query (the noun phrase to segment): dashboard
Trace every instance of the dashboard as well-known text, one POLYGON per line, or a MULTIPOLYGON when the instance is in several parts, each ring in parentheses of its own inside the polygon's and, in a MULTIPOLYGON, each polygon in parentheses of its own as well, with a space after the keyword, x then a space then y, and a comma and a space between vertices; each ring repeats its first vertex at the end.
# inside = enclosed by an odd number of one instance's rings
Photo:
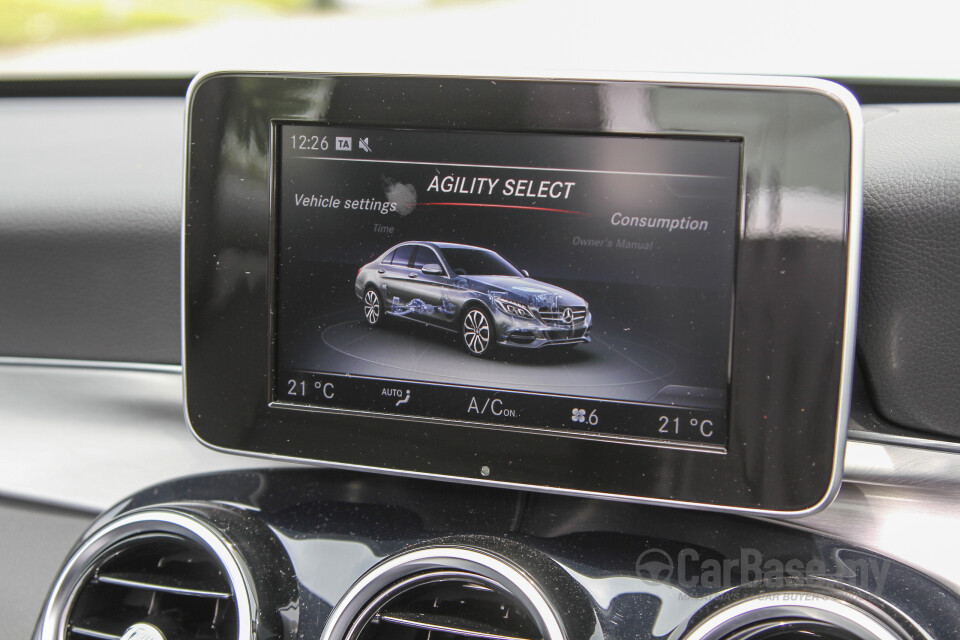
MULTIPOLYGON (((464 249, 482 249, 518 272, 506 275, 555 296, 578 295, 593 314, 562 334, 555 369, 570 368, 565 358, 596 346, 612 317, 639 318, 637 306, 602 306, 621 264, 600 282, 551 265, 576 263, 542 248, 545 231, 591 240, 589 227, 539 225, 509 217, 495 226, 515 231, 509 238, 438 216, 373 244, 358 236, 356 255, 339 251, 308 217, 276 253, 279 285, 277 352, 286 370, 256 392, 277 397, 304 382, 287 415, 242 430, 249 352, 269 352, 246 331, 273 268, 255 243, 270 190, 248 182, 232 186, 225 218, 187 207, 187 264, 205 225, 243 240, 196 253, 214 257, 206 276, 186 282, 186 300, 234 324, 186 324, 187 416, 198 436, 223 448, 273 454, 287 421, 352 429, 342 416, 358 410, 404 419, 374 424, 408 428, 399 439, 374 431, 325 450, 329 437, 286 451, 282 462, 226 455, 198 445, 184 423, 180 335, 182 175, 198 157, 211 172, 187 193, 249 170, 257 155, 225 160, 184 144, 185 83, 163 96, 134 84, 10 85, 0 103, 0 127, 6 140, 0 240, 4 304, 0 312, 0 410, 7 444, 1 453, 5 555, 3 637, 28 637, 39 615, 35 638, 331 638, 417 637, 564 638, 955 638, 960 569, 948 553, 960 516, 953 505, 956 478, 956 327, 949 312, 960 294, 955 251, 960 111, 952 104, 901 104, 929 94, 850 82, 863 108, 863 257, 856 362, 848 383, 850 424, 844 449, 835 420, 825 433, 802 429, 789 449, 772 447, 750 463, 776 508, 764 514, 720 513, 651 503, 730 485, 712 472, 695 484, 643 484, 632 503, 599 499, 568 489, 602 484, 603 470, 575 466, 559 492, 548 472, 523 482, 495 482, 503 465, 475 453, 470 436, 449 460, 424 445, 455 421, 440 401, 398 405, 414 385, 443 383, 423 372, 401 382, 386 404, 324 407, 324 383, 341 366, 330 354, 305 367, 302 323, 328 312, 305 300, 313 264, 329 264, 314 278, 341 283, 329 293, 378 343, 377 354, 396 347, 395 333, 463 366, 489 365, 488 355, 429 318, 480 308, 512 318, 550 310, 501 286, 495 301, 462 265, 464 249), (433 303, 399 288, 375 305, 364 298, 394 263, 423 277, 448 278, 447 289, 479 297, 433 303), (818 494, 840 492, 822 511, 782 520, 784 476, 818 494), (412 461, 413 477, 370 473, 371 460, 353 464, 379 447, 412 461), (786 475, 777 470, 809 440, 841 444, 824 458, 786 475), (814 471, 843 460, 843 484, 827 490, 814 471), (385 329, 367 315, 374 306, 392 321, 385 329), (306 467, 307 460, 343 462, 340 469, 306 467), (446 480, 427 479, 429 466, 445 466, 446 480), (192 370, 204 386, 191 391, 192 370), (416 263, 421 248, 433 257, 416 263)), ((358 182, 357 196, 332 194, 359 209, 371 184, 422 182, 426 194, 469 196, 513 177, 488 173, 471 184, 408 168, 386 177, 348 172, 318 182, 294 169, 293 158, 323 158, 322 139, 349 138, 352 154, 388 154, 393 143, 406 164, 446 154, 450 165, 519 165, 483 160, 484 148, 503 154, 551 144, 544 135, 508 126, 510 140, 476 132, 483 118, 467 122, 455 152, 428 140, 444 122, 411 123, 370 112, 349 120, 347 102, 332 129, 317 112, 303 125, 282 117, 264 140, 292 141, 275 165, 294 185, 279 192, 279 218, 314 207, 340 183, 358 182)), ((752 187, 741 175, 742 138, 725 126, 709 91, 702 99, 715 116, 710 135, 695 131, 692 152, 676 174, 709 173, 688 164, 733 147, 734 192, 715 196, 735 213, 752 187)), ((483 204, 505 205, 514 193, 567 202, 550 208, 579 212, 589 207, 568 183, 577 182, 542 170, 483 204)), ((555 434, 528 449, 549 459, 583 456, 584 435, 611 436, 589 421, 599 396, 565 391, 586 408, 573 438, 555 434)), ((731 304, 733 243, 711 255, 717 303, 677 306, 708 314, 731 304)), ((720 320, 700 339, 694 377, 727 370, 728 362, 705 356, 731 328, 720 320)), ((525 362, 548 333, 501 336, 497 358, 525 362)), ((586 144, 569 157, 608 158, 617 138, 592 136, 587 123, 567 145, 586 144)), ((821 369, 811 398, 837 407, 840 374, 821 369)), ((829 316, 833 349, 843 352, 843 315, 804 305, 811 318, 829 316)), ((321 343, 339 354, 357 325, 337 321, 321 343)), ((643 475, 634 462, 612 456, 609 474, 643 475)), ((820 255, 821 282, 851 273, 820 255)), ((712 394, 702 390, 690 411, 716 411, 712 394)), ((527 382, 505 383, 497 375, 498 393, 530 392, 527 382)), ((502 436, 502 420, 462 432, 502 436)), ((862 188, 844 172, 850 186, 840 200, 857 203, 862 188)), ((641 131, 641 144, 675 141, 641 131)), ((816 302, 846 300, 842 287, 816 302)), ((373 212, 382 227, 399 226, 386 214, 373 212)), ((684 455, 705 455, 674 438, 684 455)), ((642 218, 620 211, 627 228, 642 218)), ((807 235, 823 246, 822 225, 807 235)), ((522 423, 520 431, 543 431, 543 425, 522 423)), ((403 207, 402 193, 383 201, 403 207)), ((699 422, 724 418, 695 412, 699 422)), ((673 218, 697 220, 696 209, 673 218)), ((579 170, 623 171, 594 165, 579 170)))

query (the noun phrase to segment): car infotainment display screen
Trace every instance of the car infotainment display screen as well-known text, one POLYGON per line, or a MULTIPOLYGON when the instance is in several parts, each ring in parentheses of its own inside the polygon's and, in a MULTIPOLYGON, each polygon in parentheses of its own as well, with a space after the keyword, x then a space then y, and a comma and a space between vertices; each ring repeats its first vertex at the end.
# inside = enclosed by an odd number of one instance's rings
POLYGON ((568 436, 724 447, 727 441, 735 261, 740 224, 741 140, 732 138, 479 132, 275 123, 274 403, 327 411, 521 430, 546 430, 568 436))
POLYGON ((205 445, 224 451, 325 466, 578 496, 773 514, 807 514, 823 507, 839 489, 852 374, 862 182, 862 124, 855 100, 838 84, 806 79, 712 77, 587 79, 217 72, 196 79, 189 92, 183 249, 183 357, 186 413, 191 429, 205 445))

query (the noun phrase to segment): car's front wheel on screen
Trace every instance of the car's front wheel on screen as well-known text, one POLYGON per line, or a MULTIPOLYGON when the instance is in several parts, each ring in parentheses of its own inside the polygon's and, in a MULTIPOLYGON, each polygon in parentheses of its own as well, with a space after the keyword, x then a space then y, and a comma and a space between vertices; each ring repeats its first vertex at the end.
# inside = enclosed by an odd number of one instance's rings
POLYGON ((375 289, 370 288, 366 290, 363 299, 363 310, 366 322, 370 326, 377 326, 383 323, 384 315, 384 310, 381 296, 375 289))
POLYGON ((472 355, 483 357, 490 355, 494 349, 496 342, 495 330, 492 318, 489 313, 480 308, 471 308, 464 314, 461 324, 461 335, 467 351, 472 355))

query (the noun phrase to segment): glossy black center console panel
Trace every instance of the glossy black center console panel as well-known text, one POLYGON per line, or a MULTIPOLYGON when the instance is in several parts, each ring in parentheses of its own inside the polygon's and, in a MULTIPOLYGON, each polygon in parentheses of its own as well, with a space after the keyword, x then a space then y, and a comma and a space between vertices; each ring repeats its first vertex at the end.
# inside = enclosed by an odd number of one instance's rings
POLYGON ((955 621, 960 612, 960 603, 951 591, 906 565, 852 544, 785 524, 743 517, 481 487, 451 486, 429 481, 328 470, 266 470, 186 478, 146 489, 104 514, 91 531, 132 513, 162 509, 188 513, 214 525, 240 551, 252 577, 248 586, 261 605, 255 620, 263 638, 326 638, 335 613, 354 590, 354 586, 402 555, 429 549, 469 549, 512 564, 537 584, 560 617, 564 638, 687 638, 704 621, 729 607, 775 601, 800 605, 826 597, 847 603, 896 632, 896 639, 960 638, 955 621))

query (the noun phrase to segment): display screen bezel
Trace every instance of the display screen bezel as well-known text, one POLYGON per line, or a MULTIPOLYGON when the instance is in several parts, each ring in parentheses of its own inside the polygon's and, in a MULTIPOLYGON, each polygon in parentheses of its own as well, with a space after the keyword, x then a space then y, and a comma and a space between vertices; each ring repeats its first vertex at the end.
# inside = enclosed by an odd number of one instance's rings
POLYGON ((216 73, 195 80, 189 94, 183 264, 184 362, 187 421, 199 439, 213 448, 274 458, 588 496, 766 513, 806 513, 823 506, 837 490, 846 424, 859 243, 860 135, 858 107, 842 89, 826 82, 761 79, 536 80, 532 79, 216 73), (348 126, 741 138, 743 142, 743 225, 738 250, 730 392, 730 437, 723 454, 521 431, 463 428, 423 421, 325 413, 271 405, 273 249, 270 245, 275 121, 332 122, 348 126), (817 206, 808 226, 802 207, 811 201, 817 206))
MULTIPOLYGON (((465 427, 526 431, 563 437, 614 441, 640 445, 685 448, 696 451, 725 452, 727 440, 727 425, 730 413, 730 361, 733 345, 733 308, 735 291, 732 286, 726 312, 729 318, 729 329, 724 338, 724 401, 719 413, 723 414, 715 436, 710 440, 686 435, 630 435, 599 429, 554 428, 515 423, 518 421, 471 420, 465 415, 457 416, 448 408, 450 415, 430 416, 407 413, 348 408, 329 402, 330 406, 291 399, 280 391, 278 345, 281 335, 277 325, 281 314, 285 313, 280 301, 281 259, 279 241, 283 176, 281 170, 286 139, 282 129, 291 125, 316 126, 342 130, 343 124, 336 122, 313 122, 274 120, 271 135, 273 146, 271 221, 271 274, 268 285, 269 291, 272 350, 270 363, 271 379, 271 406, 312 411, 330 414, 355 415, 446 424, 459 428, 465 427)), ((367 133, 379 132, 383 134, 400 131, 415 134, 419 131, 436 132, 452 131, 475 134, 540 134, 560 137, 576 135, 581 138, 615 137, 622 140, 645 139, 730 143, 737 145, 740 152, 735 165, 722 169, 735 171, 742 186, 742 139, 728 136, 692 136, 596 133, 588 135, 565 131, 542 132, 532 129, 521 131, 478 131, 462 129, 433 129, 373 127, 367 126, 362 129, 367 133)), ((414 379, 394 379, 378 377, 370 379, 384 382, 407 382, 416 386, 453 388, 476 391, 481 403, 492 394, 533 396, 558 404, 577 400, 607 415, 602 409, 619 406, 618 401, 591 397, 587 394, 567 396, 529 390, 498 388, 494 386, 459 385, 414 379)), ((651 416, 655 407, 668 414, 670 422, 711 417, 711 411, 685 406, 671 406, 654 402, 624 401, 624 405, 650 407, 651 416)), ((731 263, 716 266, 729 269, 736 281, 736 251, 741 229, 743 206, 743 191, 738 188, 732 208, 728 211, 734 234, 731 263)), ((370 376, 336 374, 337 379, 363 379, 370 376)), ((324 372, 318 370, 307 375, 312 379, 324 378, 324 372)), ((468 158, 455 158, 466 163, 468 158)), ((586 165, 582 169, 596 170, 586 165)))

